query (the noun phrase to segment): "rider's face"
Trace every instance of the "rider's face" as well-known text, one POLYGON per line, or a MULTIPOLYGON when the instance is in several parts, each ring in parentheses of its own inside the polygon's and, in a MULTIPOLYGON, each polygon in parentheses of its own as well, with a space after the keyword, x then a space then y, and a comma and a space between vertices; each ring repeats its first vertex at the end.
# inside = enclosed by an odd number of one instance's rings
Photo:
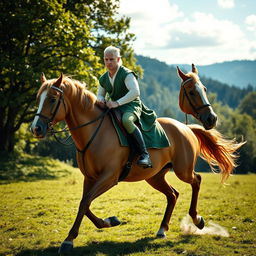
POLYGON ((120 59, 120 57, 116 57, 113 53, 105 53, 104 58, 104 63, 106 67, 110 72, 114 72, 116 71, 118 67, 118 63, 120 59))

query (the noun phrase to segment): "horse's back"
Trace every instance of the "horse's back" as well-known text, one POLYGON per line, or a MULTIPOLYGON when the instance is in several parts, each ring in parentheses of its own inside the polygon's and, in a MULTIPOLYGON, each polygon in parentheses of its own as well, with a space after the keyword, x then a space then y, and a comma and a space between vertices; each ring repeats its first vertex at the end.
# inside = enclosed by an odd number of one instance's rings
POLYGON ((186 125, 176 120, 171 118, 162 117, 157 119, 165 131, 168 138, 171 144, 172 147, 174 142, 174 144, 183 142, 183 140, 187 141, 194 144, 195 143, 197 144, 198 141, 195 135, 191 129, 186 125))

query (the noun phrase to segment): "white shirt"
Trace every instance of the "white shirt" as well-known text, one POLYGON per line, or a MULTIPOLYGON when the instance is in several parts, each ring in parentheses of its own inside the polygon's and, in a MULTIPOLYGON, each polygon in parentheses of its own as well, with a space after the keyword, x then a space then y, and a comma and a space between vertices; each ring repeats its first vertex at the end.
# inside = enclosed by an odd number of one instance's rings
MULTIPOLYGON (((128 91, 128 93, 121 98, 117 100, 117 101, 119 105, 123 105, 132 101, 139 96, 140 96, 140 92, 138 82, 136 78, 133 73, 129 73, 126 77, 124 82, 128 91)), ((99 85, 98 89, 97 98, 98 100, 102 101, 104 100, 106 95, 106 91, 103 87, 99 85)), ((120 66, 119 66, 116 72, 112 78, 108 75, 110 82, 113 87, 115 79, 120 66)))

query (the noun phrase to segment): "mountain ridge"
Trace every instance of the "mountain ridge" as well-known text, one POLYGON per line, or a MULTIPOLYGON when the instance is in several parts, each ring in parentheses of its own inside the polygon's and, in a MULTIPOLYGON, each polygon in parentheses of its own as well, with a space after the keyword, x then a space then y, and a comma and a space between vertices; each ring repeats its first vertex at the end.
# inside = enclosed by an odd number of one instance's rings
MULTIPOLYGON (((229 85, 241 88, 245 88, 249 86, 256 88, 256 81, 255 77, 256 67, 256 60, 235 60, 233 61, 227 61, 219 63, 216 63, 208 65, 196 65, 200 71, 200 75, 207 76, 207 77, 229 85)), ((169 66, 178 66, 187 70, 190 70, 191 65, 185 64, 180 64, 176 65, 172 64, 169 66)))

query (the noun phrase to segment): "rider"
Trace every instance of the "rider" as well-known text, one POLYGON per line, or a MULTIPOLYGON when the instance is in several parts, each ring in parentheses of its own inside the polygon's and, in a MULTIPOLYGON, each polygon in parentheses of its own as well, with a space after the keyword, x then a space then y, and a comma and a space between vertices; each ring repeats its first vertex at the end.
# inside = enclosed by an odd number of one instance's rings
POLYGON ((104 51, 104 63, 107 70, 99 79, 99 84, 97 98, 97 102, 101 107, 118 108, 122 111, 122 124, 135 141, 139 152, 139 157, 137 164, 145 168, 151 167, 151 161, 141 131, 135 123, 137 120, 140 125, 140 128, 143 129, 143 122, 147 128, 155 122, 156 118, 155 112, 144 106, 140 99, 140 91, 137 79, 137 76, 134 72, 123 66, 120 54, 120 49, 113 46, 109 46, 104 51), (105 97, 107 92, 111 100, 106 101, 105 97))

